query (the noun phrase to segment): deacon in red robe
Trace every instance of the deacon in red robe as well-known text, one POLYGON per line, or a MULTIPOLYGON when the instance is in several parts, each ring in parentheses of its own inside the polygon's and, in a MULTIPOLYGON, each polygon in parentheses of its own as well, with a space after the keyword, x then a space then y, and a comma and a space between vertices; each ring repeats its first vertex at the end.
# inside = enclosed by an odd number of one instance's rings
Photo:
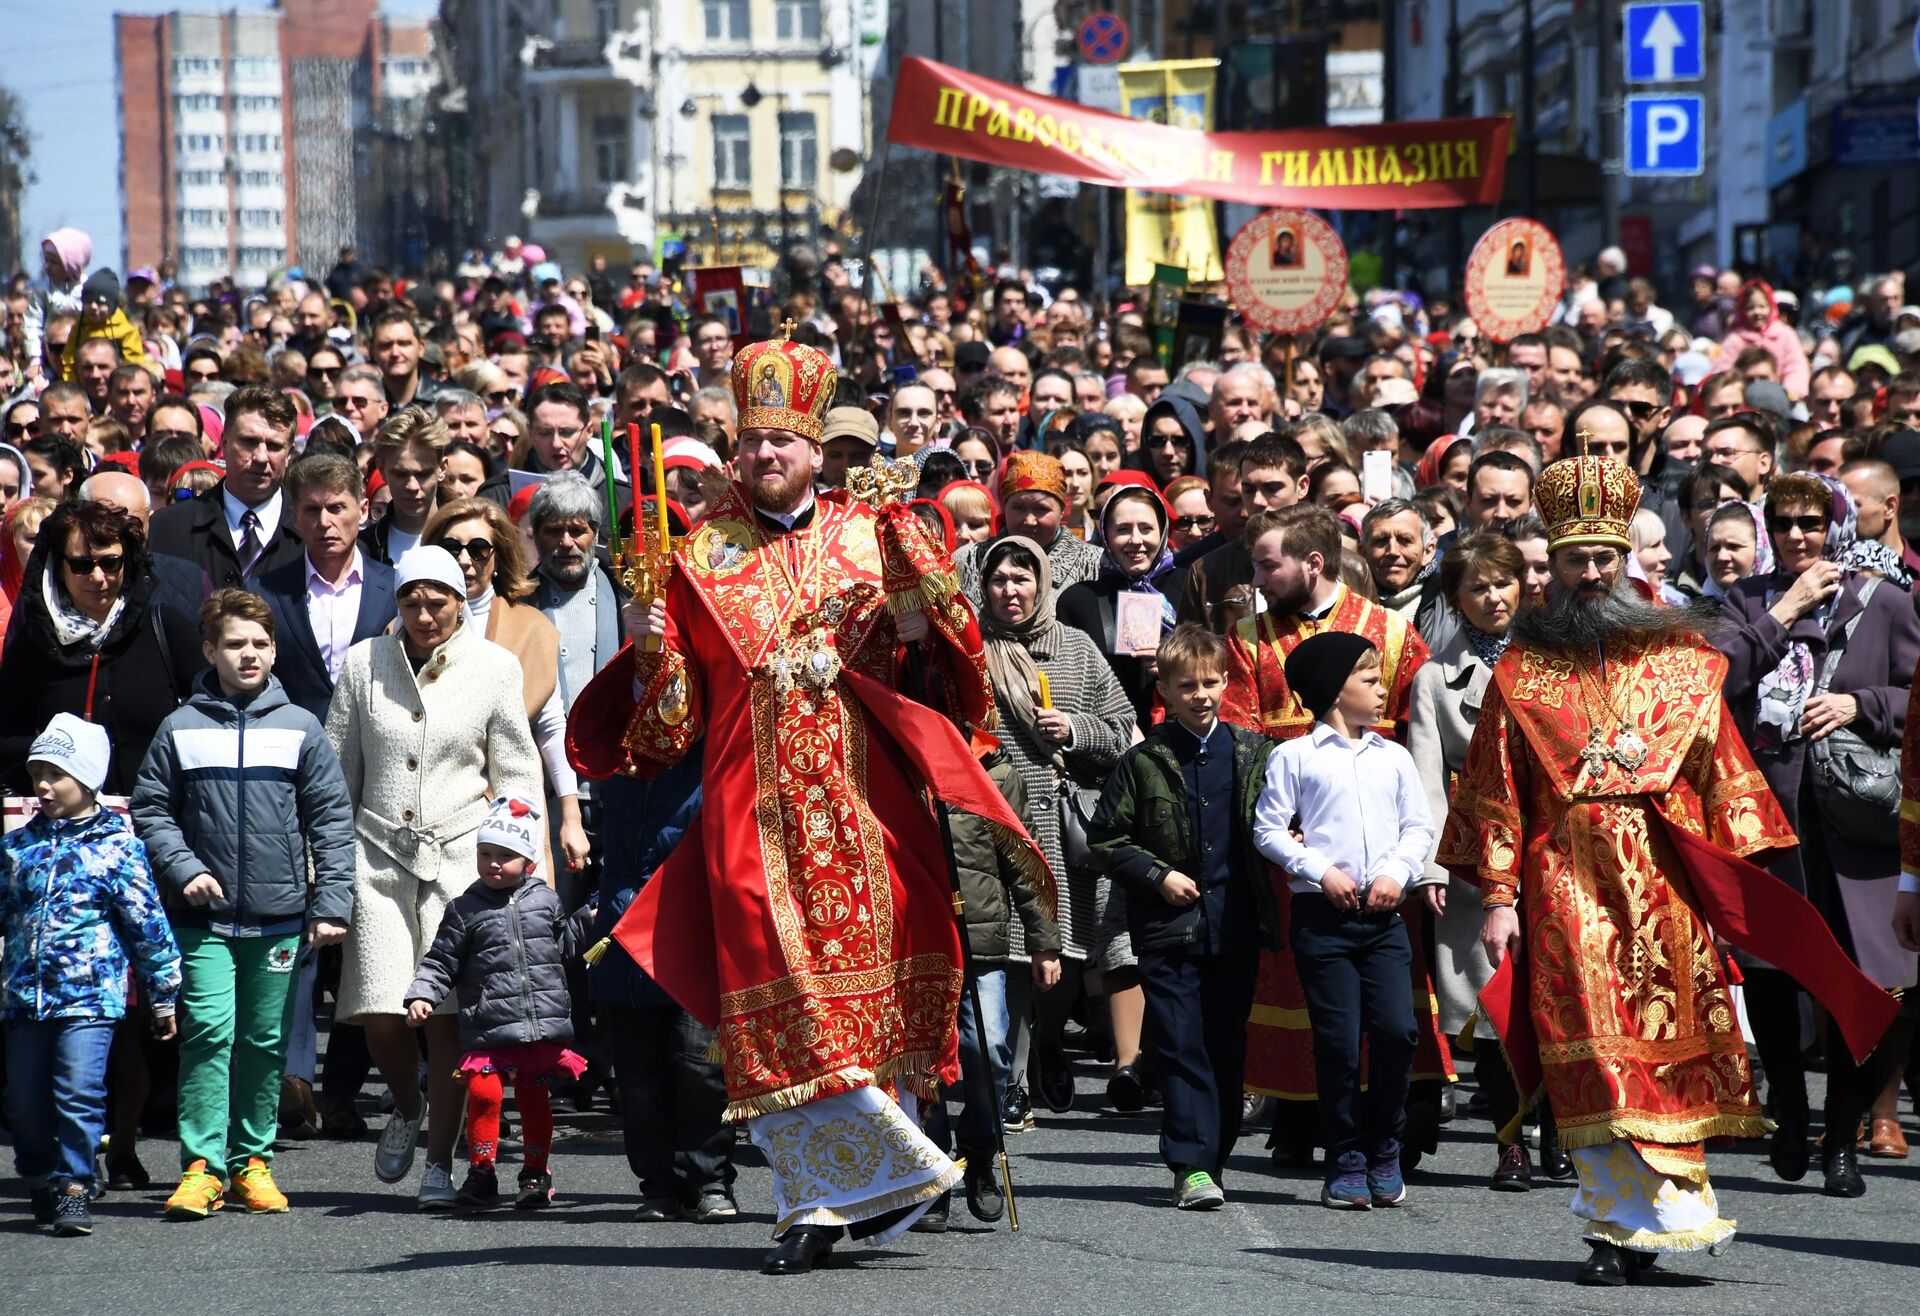
POLYGON ((992 703, 976 621, 958 592, 951 563, 879 474, 862 472, 871 502, 813 493, 836 372, 822 352, 780 339, 744 347, 730 371, 741 417, 737 483, 716 481, 705 517, 674 551, 664 597, 629 605, 628 632, 640 640, 589 684, 569 716, 569 749, 583 773, 648 776, 703 743, 704 798, 700 821, 619 921, 613 937, 687 1011, 714 1028, 733 1121, 745 1121, 774 1171, 777 1247, 762 1266, 768 1274, 805 1273, 846 1230, 875 1243, 894 1237, 960 1178, 960 1171, 918 1128, 913 1111, 958 1074, 955 1012, 963 975, 941 836, 927 793, 986 818, 1044 895, 1052 894, 1045 864, 951 722, 901 694, 901 644, 921 642, 950 702, 970 724, 988 725, 992 703))

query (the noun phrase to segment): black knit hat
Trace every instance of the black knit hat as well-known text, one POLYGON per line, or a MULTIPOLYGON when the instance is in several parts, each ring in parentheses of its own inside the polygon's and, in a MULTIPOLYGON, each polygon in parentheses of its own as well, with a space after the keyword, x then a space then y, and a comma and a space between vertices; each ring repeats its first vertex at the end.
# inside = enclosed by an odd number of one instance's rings
POLYGON ((112 270, 103 268, 90 275, 83 286, 83 301, 96 298, 105 300, 117 307, 121 300, 121 285, 117 276, 112 270))
POLYGON ((1285 677, 1289 687, 1316 719, 1323 717, 1333 705, 1361 657, 1376 648, 1366 637, 1351 633, 1330 631, 1314 635, 1301 642, 1285 660, 1285 677))

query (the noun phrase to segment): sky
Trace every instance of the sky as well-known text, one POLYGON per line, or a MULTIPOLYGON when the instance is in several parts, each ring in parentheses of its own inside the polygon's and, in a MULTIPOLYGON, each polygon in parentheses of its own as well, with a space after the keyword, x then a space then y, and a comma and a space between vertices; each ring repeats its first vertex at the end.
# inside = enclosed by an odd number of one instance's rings
MULTIPOLYGON (((96 263, 119 264, 121 245, 119 178, 118 91, 114 83, 113 15, 117 12, 141 13, 259 11, 275 7, 266 0, 212 0, 195 4, 144 3, 131 0, 0 0, 0 31, 7 32, 8 57, 0 66, 0 82, 26 103, 33 142, 32 169, 36 179, 24 198, 22 245, 30 264, 42 234, 66 224, 84 229, 93 239, 96 263)), ((429 17, 438 10, 437 0, 386 0, 386 12, 429 17)))

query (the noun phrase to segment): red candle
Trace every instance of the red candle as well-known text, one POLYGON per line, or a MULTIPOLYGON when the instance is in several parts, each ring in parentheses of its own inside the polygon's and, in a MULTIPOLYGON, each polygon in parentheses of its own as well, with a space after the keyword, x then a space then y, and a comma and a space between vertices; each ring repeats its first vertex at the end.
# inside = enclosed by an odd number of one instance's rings
MULTIPOLYGON (((633 537, 639 540, 643 550, 645 545, 645 532, 642 516, 643 503, 641 498, 640 425, 635 423, 628 426, 629 452, 628 472, 632 497, 632 515, 633 537)), ((655 495, 660 496, 657 489, 655 495)))

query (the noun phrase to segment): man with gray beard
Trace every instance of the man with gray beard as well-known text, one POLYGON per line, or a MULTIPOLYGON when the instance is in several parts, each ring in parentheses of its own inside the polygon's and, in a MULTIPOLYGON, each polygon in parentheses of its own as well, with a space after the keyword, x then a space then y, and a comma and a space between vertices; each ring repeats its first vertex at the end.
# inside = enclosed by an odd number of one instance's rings
POLYGON ((1780 967, 1828 1006, 1849 1049, 1864 1057, 1894 1017, 1894 1003, 1846 960, 1807 901, 1745 858, 1797 842, 1734 724, 1722 695, 1727 660, 1701 637, 1704 615, 1651 602, 1624 573, 1641 481, 1624 463, 1584 455, 1549 466, 1535 490, 1554 572, 1547 605, 1517 615, 1509 648, 1494 667, 1436 860, 1483 890, 1482 943, 1497 971, 1480 1000, 1505 1045, 1526 1109, 1543 1094, 1579 1177, 1572 1208, 1591 1251, 1576 1281, 1609 1287, 1633 1282, 1663 1254, 1722 1249, 1736 1226, 1720 1215, 1703 1154, 1708 1138, 1761 1136, 1770 1127, 1761 1116, 1716 934, 1780 967))
POLYGON ((560 631, 559 692, 567 710, 594 675, 612 659, 623 643, 618 599, 609 573, 600 569, 598 551, 605 501, 580 473, 568 471, 554 474, 539 487, 529 505, 527 519, 538 556, 535 604, 560 631))

